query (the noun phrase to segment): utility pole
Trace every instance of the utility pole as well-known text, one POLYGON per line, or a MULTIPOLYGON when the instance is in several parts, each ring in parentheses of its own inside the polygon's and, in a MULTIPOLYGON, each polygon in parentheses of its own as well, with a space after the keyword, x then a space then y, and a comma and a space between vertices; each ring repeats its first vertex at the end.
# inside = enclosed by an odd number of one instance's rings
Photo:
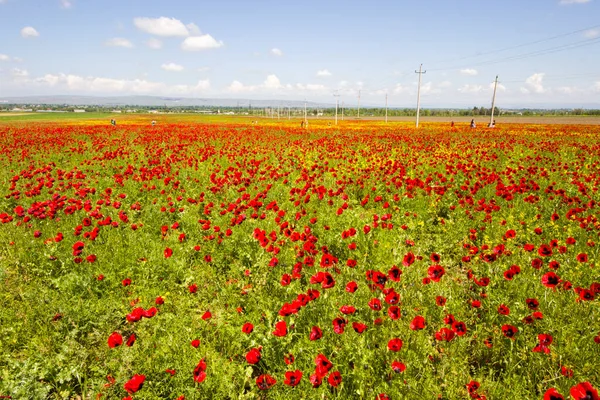
POLYGON ((307 105, 305 100, 304 109, 304 127, 307 128, 307 105))
POLYGON ((422 74, 426 73, 426 71, 422 71, 422 65, 421 63, 419 70, 414 72, 419 74, 418 86, 417 105, 416 124, 417 129, 419 125, 420 103, 420 96, 421 80, 422 74))
POLYGON ((388 95, 386 92, 385 112, 385 122, 387 125, 388 119, 388 95))
POLYGON ((334 95, 336 98, 336 102, 335 119, 335 125, 337 125, 338 121, 338 110, 339 96, 338 90, 336 90, 334 95))
POLYGON ((495 104, 496 92, 498 80, 498 76, 496 76, 494 84, 494 89, 493 93, 492 104, 491 113, 490 122, 489 126, 491 127, 495 125, 493 124, 494 118, 494 112, 495 104))
POLYGON ((342 121, 344 121, 344 101, 342 101, 342 121))
POLYGON ((357 119, 360 119, 360 103, 361 91, 359 88, 358 95, 358 104, 357 119))

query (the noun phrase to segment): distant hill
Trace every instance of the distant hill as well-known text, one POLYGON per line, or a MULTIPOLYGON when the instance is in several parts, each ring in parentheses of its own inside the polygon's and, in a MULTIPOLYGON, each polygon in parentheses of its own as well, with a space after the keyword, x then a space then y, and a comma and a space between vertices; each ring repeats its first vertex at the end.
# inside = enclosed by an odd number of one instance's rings
MULTIPOLYGON (((304 107, 305 101, 275 100, 226 99, 214 98, 197 98, 175 97, 145 96, 106 96, 108 97, 97 96, 54 95, 47 96, 0 97, 0 104, 4 103, 13 104, 31 104, 89 106, 121 106, 172 107, 198 106, 245 107, 259 108, 270 107, 293 107, 295 108, 304 107)), ((324 107, 329 107, 336 106, 330 104, 311 102, 306 102, 307 108, 324 107)))

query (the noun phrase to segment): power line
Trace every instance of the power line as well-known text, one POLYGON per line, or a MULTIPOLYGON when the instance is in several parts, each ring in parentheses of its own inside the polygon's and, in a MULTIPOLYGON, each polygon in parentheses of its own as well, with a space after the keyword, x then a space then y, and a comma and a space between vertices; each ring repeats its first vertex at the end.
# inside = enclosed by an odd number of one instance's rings
POLYGON ((519 44, 498 49, 494 50, 469 56, 459 57, 461 58, 450 60, 451 59, 439 61, 438 63, 444 63, 452 61, 459 61, 471 58, 473 58, 499 53, 506 51, 524 47, 549 41, 587 31, 600 27, 600 25, 595 25, 590 27, 580 29, 573 31, 560 34, 546 38, 524 43, 519 44))
POLYGON ((600 42, 600 37, 596 38, 593 38, 567 44, 529 52, 515 55, 498 59, 485 61, 477 63, 473 63, 466 65, 442 68, 429 69, 433 71, 456 70, 461 68, 495 64, 510 61, 514 61, 536 56, 549 54, 572 49, 596 44, 600 42))

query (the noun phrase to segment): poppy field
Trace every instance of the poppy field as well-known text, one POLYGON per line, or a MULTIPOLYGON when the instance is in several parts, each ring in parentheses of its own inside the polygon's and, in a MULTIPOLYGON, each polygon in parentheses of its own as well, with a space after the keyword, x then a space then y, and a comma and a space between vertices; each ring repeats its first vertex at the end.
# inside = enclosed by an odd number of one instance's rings
POLYGON ((25 399, 489 399, 597 400, 600 383, 600 141, 597 127, 586 125, 539 125, 507 124, 495 129, 450 128, 449 124, 426 124, 418 130, 409 125, 348 121, 338 127, 319 121, 302 130, 297 122, 161 123, 155 126, 133 120, 115 127, 105 123, 1 123, 0 133, 0 398, 25 399))

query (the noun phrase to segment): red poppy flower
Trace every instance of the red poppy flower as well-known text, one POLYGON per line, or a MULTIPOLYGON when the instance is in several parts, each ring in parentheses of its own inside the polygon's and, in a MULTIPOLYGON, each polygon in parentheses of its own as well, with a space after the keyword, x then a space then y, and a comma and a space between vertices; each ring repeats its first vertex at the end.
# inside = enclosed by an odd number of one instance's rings
POLYGON ((531 261, 531 266, 536 269, 540 269, 541 268, 543 264, 543 260, 539 259, 540 258, 536 258, 531 261))
POLYGON ((174 376, 176 374, 176 370, 171 369, 167 369, 164 371, 172 376, 174 376))
POLYGON ((196 283, 193 283, 188 286, 189 293, 193 294, 197 292, 198 287, 196 283))
POLYGON ((345 291, 349 293, 353 293, 357 290, 358 286, 356 282, 352 281, 346 285, 345 291))
POLYGON ((284 383, 285 385, 293 387, 299 384, 303 375, 303 374, 300 370, 297 370, 293 371, 287 371, 285 374, 284 383))
POLYGON ((415 257, 413 253, 411 251, 404 256, 403 261, 402 263, 404 267, 407 267, 413 264, 415 260, 415 257))
POLYGON ((277 381, 272 377, 270 375, 264 374, 259 376, 256 380, 257 387, 261 390, 267 390, 271 388, 275 385, 277 381))
POLYGON ((544 394, 543 400, 565 400, 563 396, 554 388, 549 388, 544 394))
POLYGON ((455 321, 452 325, 452 332, 453 330, 455 334, 459 336, 463 336, 466 333, 467 329, 466 324, 463 322, 459 321, 455 321))
POLYGON ((129 381, 124 384, 124 389, 130 394, 132 394, 136 392, 141 389, 145 380, 145 376, 141 375, 135 374, 129 381))
POLYGON ((542 244, 538 249, 538 252, 539 256, 544 257, 548 257, 552 255, 552 249, 550 246, 546 244, 542 244))
POLYGON ((525 251, 530 252, 534 250, 535 248, 536 247, 532 244, 525 244, 524 247, 523 247, 525 251))
POLYGON ((322 354, 318 354, 315 360, 316 367, 315 372, 316 375, 321 378, 325 377, 330 370, 333 366, 333 364, 322 354))
POLYGON ((510 310, 509 307, 503 304, 501 304, 498 308, 498 313, 502 315, 508 315, 510 314, 510 310))
POLYGON ((441 296, 437 296, 436 299, 436 305, 439 306, 444 306, 446 304, 447 300, 446 298, 441 296))
POLYGON ((376 298, 374 298, 370 300, 368 304, 370 308, 374 311, 379 311, 382 309, 382 305, 380 300, 376 298))
POLYGON ((164 299, 160 296, 159 296, 155 299, 155 303, 156 305, 160 305, 164 304, 164 299))
POLYGON ((401 280, 402 270, 398 268, 398 267, 394 265, 389 271, 388 269, 388 278, 392 281, 398 282, 401 280))
POLYGON ((554 388, 549 388, 544 394, 544 399, 542 400, 565 400, 565 399, 562 394, 561 394, 554 388))
POLYGON ((249 364, 256 364, 260 361, 261 357, 261 353, 260 349, 256 348, 252 348, 246 355, 246 359, 249 364))
POLYGON ((590 301, 594 300, 595 296, 593 291, 586 289, 582 289, 579 293, 579 299, 585 301, 590 301))
POLYGON ((295 359, 294 355, 290 353, 286 356, 284 356, 284 362, 288 365, 292 364, 295 360, 295 359))
POLYGON ((110 348, 114 348, 123 344, 123 340, 122 336, 118 333, 114 332, 109 336, 108 341, 108 345, 110 348))
POLYGON ((385 302, 391 305, 395 305, 399 303, 400 301, 400 296, 397 292, 393 291, 392 291, 388 293, 385 298, 385 302))
POLYGON ((330 373, 328 377, 328 383, 333 387, 337 387, 342 381, 342 377, 339 371, 335 371, 335 372, 330 373))
POLYGON ((561 366, 561 374, 566 377, 570 377, 569 378, 573 377, 574 373, 574 371, 573 370, 568 368, 564 366, 561 366))
POLYGON ((313 388, 317 388, 321 386, 322 382, 322 377, 320 377, 316 374, 312 374, 309 378, 313 388))
POLYGON ((164 253, 164 257, 166 258, 170 258, 172 256, 173 252, 173 250, 172 249, 167 247, 166 249, 165 247, 164 253))
POLYGON ((570 389, 570 393, 574 400, 599 400, 598 391, 588 382, 584 382, 578 384, 570 389))
POLYGON ((587 262, 588 261, 588 257, 586 253, 579 253, 576 258, 578 262, 583 263, 587 262))
POLYGON ((190 342, 192 343, 190 343, 192 347, 197 348, 198 348, 200 344, 200 340, 199 339, 195 339, 190 342))
POLYGON ((527 300, 526 298, 526 303, 529 309, 533 310, 537 310, 539 306, 539 303, 537 299, 532 298, 528 298, 527 300))
POLYGON ((317 326, 313 326, 311 330, 311 332, 309 338, 312 341, 318 340, 318 339, 322 338, 323 334, 321 329, 317 326))
POLYGON ((480 383, 472 380, 472 381, 465 385, 470 395, 471 394, 476 393, 480 386, 480 383))
POLYGON ((248 334, 252 333, 254 328, 253 324, 249 322, 246 322, 242 327, 242 332, 248 334))
POLYGON ((210 311, 206 311, 202 316, 201 318, 206 321, 207 320, 211 319, 212 317, 212 315, 210 311))
POLYGON ((198 383, 202 383, 205 379, 207 375, 206 372, 207 367, 206 363, 203 358, 201 359, 193 371, 193 375, 194 381, 198 383))
POLYGON ((340 308, 340 312, 345 315, 353 314, 356 312, 356 308, 352 306, 346 305, 345 305, 340 308))
POLYGON ((133 346, 136 340, 136 336, 135 333, 132 333, 128 338, 126 342, 126 345, 129 347, 133 346))
POLYGON ((131 283, 132 282, 130 278, 127 278, 123 280, 122 283, 123 286, 129 286, 131 283))
POLYGON ((388 309, 388 315, 392 320, 396 320, 400 318, 401 316, 401 311, 399 307, 397 306, 390 306, 388 309))
POLYGON ((548 272, 542 276, 541 281, 544 286, 551 288, 555 288, 560 282, 560 277, 553 272, 548 272))
POLYGON ((405 371, 406 367, 402 362, 397 361, 393 361, 391 365, 392 370, 397 373, 401 373, 401 372, 405 371))
POLYGON ((514 339, 514 337, 518 331, 518 328, 514 326, 505 324, 507 325, 505 325, 502 326, 502 332, 505 337, 512 339, 514 339))
POLYGON ((390 351, 394 351, 395 352, 400 351, 403 345, 403 341, 401 339, 397 338, 392 338, 394 339, 389 340, 387 346, 390 351))
POLYGON ((441 328, 440 330, 436 332, 435 337, 436 340, 441 341, 450 341, 454 338, 455 334, 451 329, 445 328, 441 328))
POLYGON ((421 316, 416 316, 411 322, 409 327, 410 327, 411 330, 421 330, 425 328, 426 324, 425 318, 421 316))
POLYGON ((336 318, 332 321, 332 323, 334 328, 334 332, 337 334, 342 334, 344 331, 345 326, 347 323, 348 322, 344 319, 340 317, 336 318))
POLYGON ((428 268, 428 275, 431 280, 438 283, 445 273, 445 269, 442 266, 438 265, 434 265, 428 268))
POLYGON ((151 318, 156 315, 158 311, 157 308, 153 307, 152 307, 147 310, 144 310, 143 313, 143 317, 147 318, 151 318))
POLYGON ((275 330, 273 331, 273 335, 280 337, 287 335, 287 325, 285 321, 280 321, 275 324, 275 330))
POLYGON ((355 331, 356 332, 360 334, 364 332, 367 328, 367 325, 358 322, 354 322, 353 321, 352 326, 355 331))

